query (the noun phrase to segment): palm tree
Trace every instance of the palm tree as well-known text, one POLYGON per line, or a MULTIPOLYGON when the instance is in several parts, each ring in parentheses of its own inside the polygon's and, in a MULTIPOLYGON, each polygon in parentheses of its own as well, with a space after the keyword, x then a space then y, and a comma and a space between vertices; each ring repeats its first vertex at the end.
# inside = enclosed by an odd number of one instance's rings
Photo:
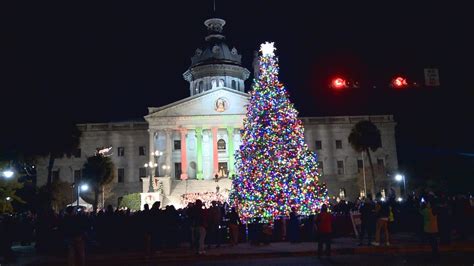
POLYGON ((30 153, 42 156, 49 156, 47 169, 48 171, 46 187, 51 187, 52 181, 52 174, 54 166, 55 160, 65 155, 70 156, 75 149, 79 147, 81 132, 74 124, 70 123, 63 126, 59 126, 53 130, 47 130, 48 134, 44 134, 45 138, 42 139, 38 146, 33 149, 30 153))
POLYGON ((367 154, 371 170, 373 184, 372 191, 374 194, 376 185, 375 178, 375 173, 371 157, 370 150, 374 152, 381 147, 381 136, 380 131, 375 124, 367 120, 363 120, 354 125, 348 138, 349 142, 355 151, 360 152, 365 151, 367 154))
POLYGON ((95 155, 87 158, 85 165, 84 163, 83 175, 82 179, 86 182, 93 188, 94 196, 94 200, 93 205, 94 211, 97 210, 98 201, 98 197, 102 190, 104 186, 110 183, 114 180, 115 176, 114 169, 114 165, 110 158, 98 153, 95 155))

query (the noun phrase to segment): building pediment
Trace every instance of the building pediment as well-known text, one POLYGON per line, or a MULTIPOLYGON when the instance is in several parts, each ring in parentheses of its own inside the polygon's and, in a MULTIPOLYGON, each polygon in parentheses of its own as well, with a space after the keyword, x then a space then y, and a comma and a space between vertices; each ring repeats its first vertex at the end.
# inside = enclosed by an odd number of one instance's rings
POLYGON ((149 114, 144 118, 148 121, 153 118, 166 117, 189 116, 210 116, 214 115, 218 116, 227 115, 245 115, 246 111, 246 106, 248 103, 249 95, 245 93, 222 87, 220 88, 216 88, 200 94, 192 96, 170 104, 160 107, 149 107, 149 114))

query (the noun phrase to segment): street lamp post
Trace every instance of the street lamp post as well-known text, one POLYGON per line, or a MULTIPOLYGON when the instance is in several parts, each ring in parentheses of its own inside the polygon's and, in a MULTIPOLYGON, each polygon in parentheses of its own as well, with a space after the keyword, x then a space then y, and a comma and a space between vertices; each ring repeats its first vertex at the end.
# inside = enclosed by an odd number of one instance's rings
POLYGON ((397 174, 395 175, 395 179, 398 183, 399 182, 403 181, 404 194, 405 198, 407 194, 406 193, 406 187, 405 176, 401 174, 397 174))
MULTIPOLYGON (((159 157, 163 155, 163 152, 161 151, 155 150, 157 151, 152 152, 153 157, 154 155, 155 163, 157 163, 159 162, 159 157)), ((159 169, 160 168, 156 167, 156 171, 158 172, 156 174, 159 178, 159 169)))
POLYGON ((86 191, 90 188, 89 187, 87 184, 83 183, 84 184, 78 184, 77 187, 77 198, 76 207, 79 207, 80 191, 86 191))
POLYGON ((170 166, 168 165, 162 165, 162 168, 164 171, 165 176, 170 168, 170 166))
POLYGON ((147 192, 154 192, 153 185, 153 169, 157 167, 157 163, 150 161, 151 162, 147 163, 144 165, 145 167, 150 169, 149 171, 150 175, 149 186, 149 191, 147 192))
POLYGON ((365 168, 364 157, 364 153, 362 150, 361 154, 362 160, 362 169, 363 175, 364 191, 364 195, 367 199, 367 194, 366 177, 365 168))

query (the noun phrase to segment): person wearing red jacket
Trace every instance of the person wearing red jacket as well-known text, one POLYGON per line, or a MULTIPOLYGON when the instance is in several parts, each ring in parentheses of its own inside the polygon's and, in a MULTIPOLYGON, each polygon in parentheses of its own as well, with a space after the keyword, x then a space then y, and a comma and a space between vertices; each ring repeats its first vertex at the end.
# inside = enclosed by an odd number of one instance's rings
POLYGON ((332 215, 328 213, 327 205, 323 204, 321 208, 321 213, 317 216, 316 221, 319 239, 318 240, 318 257, 321 257, 322 253, 322 247, 324 243, 326 247, 325 252, 325 256, 330 256, 331 250, 331 245, 332 223, 332 215))

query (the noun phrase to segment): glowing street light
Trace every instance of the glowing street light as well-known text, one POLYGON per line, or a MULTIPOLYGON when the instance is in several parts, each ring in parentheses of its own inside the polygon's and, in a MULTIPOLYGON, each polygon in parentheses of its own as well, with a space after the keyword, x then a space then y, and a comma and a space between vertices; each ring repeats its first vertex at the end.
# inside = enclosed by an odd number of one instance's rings
POLYGON ((81 184, 78 184, 77 187, 77 199, 76 204, 77 208, 79 207, 80 191, 84 192, 89 190, 89 185, 85 183, 81 184))
POLYGON ((80 186, 80 190, 83 191, 83 192, 88 190, 89 188, 88 184, 83 184, 80 186))
POLYGON ((2 174, 5 178, 9 178, 13 177, 14 173, 12 170, 4 170, 2 174))
POLYGON ((155 161, 155 163, 151 161, 149 163, 145 163, 144 166, 145 167, 150 169, 149 172, 150 176, 149 185, 149 193, 154 192, 153 185, 153 169, 157 167, 158 165, 155 161))
POLYGON ((399 182, 403 180, 403 176, 401 174, 397 174, 396 176, 395 174, 395 180, 399 182))
POLYGON ((395 176, 395 180, 398 182, 402 182, 403 180, 403 185, 405 197, 406 195, 406 187, 405 176, 401 174, 396 174, 395 176))
POLYGON ((4 199, 6 199, 6 201, 11 201, 12 198, 8 196, 4 199))

